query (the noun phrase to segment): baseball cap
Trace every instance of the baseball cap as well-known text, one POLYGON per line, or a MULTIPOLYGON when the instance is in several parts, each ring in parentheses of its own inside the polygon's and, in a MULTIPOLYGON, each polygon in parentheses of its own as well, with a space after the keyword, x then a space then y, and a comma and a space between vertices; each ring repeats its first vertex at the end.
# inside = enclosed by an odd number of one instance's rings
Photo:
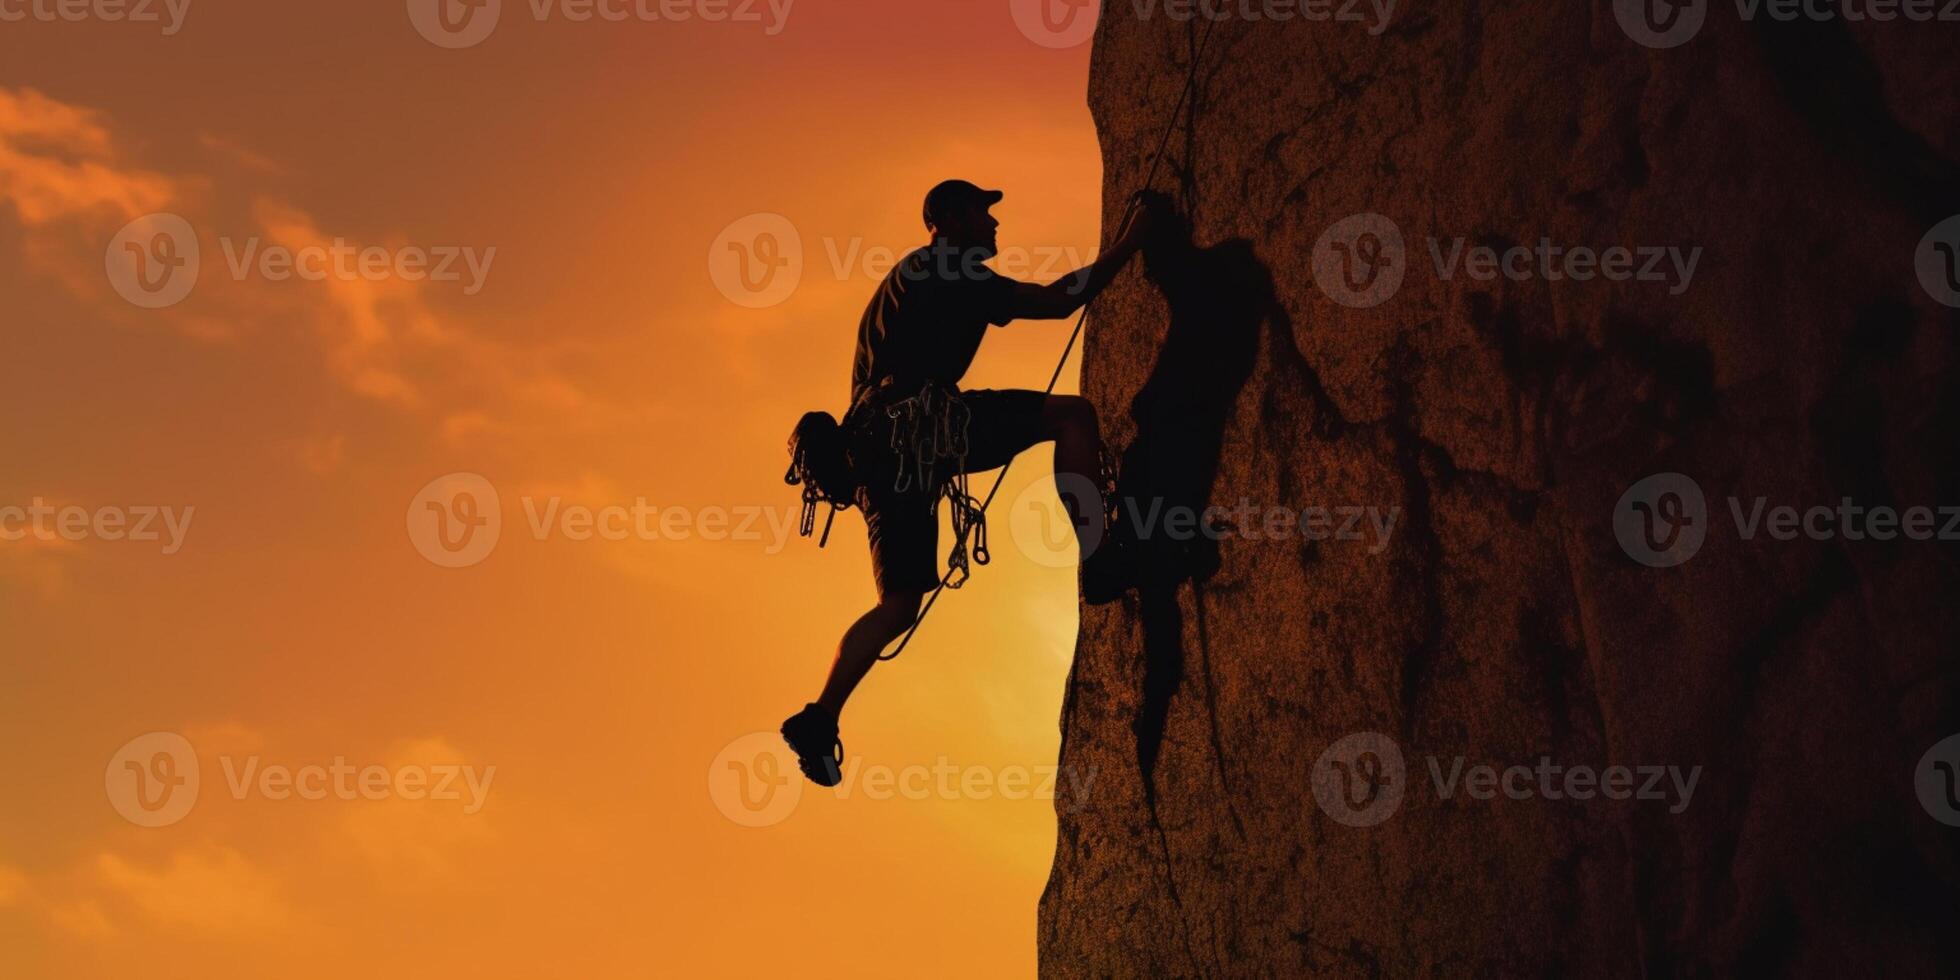
POLYGON ((936 216, 942 215, 950 211, 973 205, 990 206, 1004 198, 1004 193, 998 190, 987 190, 965 180, 952 179, 943 181, 933 187, 926 195, 923 208, 923 217, 928 226, 934 225, 936 216))

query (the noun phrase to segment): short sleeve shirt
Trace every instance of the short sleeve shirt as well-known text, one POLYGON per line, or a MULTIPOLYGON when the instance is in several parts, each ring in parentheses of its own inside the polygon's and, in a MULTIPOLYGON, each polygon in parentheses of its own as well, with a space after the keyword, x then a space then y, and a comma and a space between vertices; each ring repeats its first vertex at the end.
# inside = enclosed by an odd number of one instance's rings
POLYGON ((889 382, 908 395, 928 381, 955 387, 971 365, 988 325, 1004 325, 1012 319, 1012 299, 1017 282, 983 266, 977 254, 940 245, 917 249, 900 260, 880 284, 860 321, 852 374, 852 404, 857 404, 867 392, 889 382))

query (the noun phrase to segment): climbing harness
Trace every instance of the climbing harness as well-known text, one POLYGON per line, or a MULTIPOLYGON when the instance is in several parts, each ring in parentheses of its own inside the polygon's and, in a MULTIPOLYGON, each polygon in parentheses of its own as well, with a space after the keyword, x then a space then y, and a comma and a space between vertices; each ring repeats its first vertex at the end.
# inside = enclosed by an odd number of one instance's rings
MULTIPOLYGON (((1141 202, 1143 193, 1151 187, 1169 142, 1196 86, 1197 74, 1217 19, 1208 19, 1190 60, 1184 85, 1152 157, 1152 161, 1141 190, 1132 195, 1118 228, 1126 227, 1141 202)), ((992 487, 977 508, 971 508, 973 498, 967 495, 964 471, 957 478, 959 504, 955 505, 954 526, 956 534, 962 534, 962 519, 968 521, 967 529, 978 528, 978 544, 973 557, 980 564, 986 564, 984 520, 986 512, 1000 490, 1012 460, 1000 470, 992 487)), ((951 566, 926 601, 912 624, 893 649, 878 656, 879 661, 889 661, 899 656, 916 633, 942 592, 949 587, 957 589, 965 583, 969 573, 964 552, 964 537, 956 543, 951 566)), ((1094 307, 1093 296, 1079 314, 1071 334, 1044 390, 1044 394, 1052 394, 1094 307)), ((1114 495, 1105 496, 1105 520, 1109 517, 1114 495)), ((948 499, 955 499, 949 483, 948 499)))

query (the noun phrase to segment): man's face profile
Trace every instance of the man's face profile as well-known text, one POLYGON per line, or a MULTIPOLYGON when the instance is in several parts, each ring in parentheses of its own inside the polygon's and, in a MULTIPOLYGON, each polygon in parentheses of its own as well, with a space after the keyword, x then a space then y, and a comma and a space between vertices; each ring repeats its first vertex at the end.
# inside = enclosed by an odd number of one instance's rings
POLYGON ((948 210, 933 228, 933 233, 963 251, 973 250, 982 253, 981 258, 992 258, 997 252, 996 232, 999 222, 989 212, 988 205, 975 203, 948 210))

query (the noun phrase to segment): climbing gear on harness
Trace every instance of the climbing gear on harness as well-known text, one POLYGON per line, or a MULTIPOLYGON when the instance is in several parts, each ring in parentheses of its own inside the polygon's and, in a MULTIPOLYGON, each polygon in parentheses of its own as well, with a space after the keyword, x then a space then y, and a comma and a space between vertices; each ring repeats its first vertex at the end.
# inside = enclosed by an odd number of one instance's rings
MULTIPOLYGON (((1126 226, 1143 200, 1144 193, 1152 186, 1170 139, 1197 85, 1197 70, 1202 61, 1218 19, 1208 19, 1191 56, 1184 85, 1153 154, 1151 164, 1140 190, 1133 194, 1118 227, 1126 226)), ((892 660, 901 654, 920 627, 941 593, 949 586, 953 574, 951 569, 928 597, 913 623, 891 651, 879 654, 879 661, 892 660)), ((1084 305, 1044 392, 1052 394, 1094 307, 1094 297, 1084 305)), ((1003 466, 992 487, 979 505, 978 514, 981 519, 1000 490, 1012 461, 1003 466)))
POLYGON ((968 429, 971 413, 956 391, 928 382, 922 388, 919 394, 890 403, 885 409, 885 415, 893 421, 890 445, 899 460, 893 488, 895 492, 904 493, 910 488, 930 489, 939 460, 947 459, 962 467, 969 450, 968 429))
POLYGON ((965 461, 970 449, 969 431, 971 412, 956 389, 927 382, 917 394, 888 404, 883 411, 892 424, 890 447, 897 461, 892 490, 896 493, 923 492, 933 495, 929 508, 935 516, 941 498, 948 504, 954 539, 942 585, 959 590, 971 576, 971 565, 990 563, 984 510, 969 492, 965 461))
POLYGON ((841 766, 844 758, 842 745, 838 735, 837 718, 820 705, 810 702, 804 709, 783 722, 780 732, 791 750, 797 757, 799 769, 811 780, 821 786, 836 786, 841 780, 841 766))
POLYGON ((858 484, 851 465, 846 429, 827 412, 813 411, 802 416, 789 438, 788 447, 792 462, 785 476, 786 485, 802 485, 802 509, 799 525, 800 536, 807 537, 813 533, 817 504, 830 505, 819 547, 826 545, 835 513, 853 505, 858 484))

